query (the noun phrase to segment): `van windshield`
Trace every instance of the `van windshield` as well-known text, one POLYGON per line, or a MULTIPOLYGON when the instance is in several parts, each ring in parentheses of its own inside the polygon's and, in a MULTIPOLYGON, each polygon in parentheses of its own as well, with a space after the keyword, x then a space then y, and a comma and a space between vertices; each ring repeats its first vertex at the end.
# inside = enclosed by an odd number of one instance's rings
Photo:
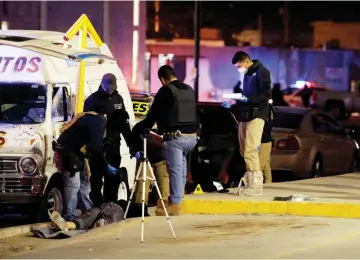
POLYGON ((46 100, 46 86, 42 85, 25 83, 0 83, 0 123, 28 124, 34 124, 41 123, 45 120, 46 100))

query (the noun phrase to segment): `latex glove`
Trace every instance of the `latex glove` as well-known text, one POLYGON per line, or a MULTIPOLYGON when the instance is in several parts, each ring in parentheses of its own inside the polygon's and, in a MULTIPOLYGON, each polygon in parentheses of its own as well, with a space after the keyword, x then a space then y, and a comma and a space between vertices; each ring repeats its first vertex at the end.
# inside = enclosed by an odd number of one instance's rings
POLYGON ((141 152, 135 152, 131 154, 130 158, 132 159, 133 158, 140 159, 141 157, 141 152))
POLYGON ((231 107, 230 103, 226 102, 228 101, 223 101, 221 105, 221 107, 228 109, 232 108, 231 107))
POLYGON ((107 173, 112 176, 115 176, 118 170, 114 167, 110 165, 108 165, 107 169, 107 173))
POLYGON ((237 100, 244 103, 246 103, 248 102, 248 98, 244 96, 240 99, 237 100))

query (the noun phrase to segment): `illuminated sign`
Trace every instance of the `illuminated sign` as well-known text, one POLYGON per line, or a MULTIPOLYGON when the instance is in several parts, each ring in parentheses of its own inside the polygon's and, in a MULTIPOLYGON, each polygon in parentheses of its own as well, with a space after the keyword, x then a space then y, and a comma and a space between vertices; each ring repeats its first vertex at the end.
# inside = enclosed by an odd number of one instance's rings
POLYGON ((40 68, 41 58, 39 57, 28 57, 22 56, 18 57, 6 56, 0 56, 0 73, 13 72, 17 73, 19 72, 23 72, 34 73, 38 72, 40 68))
POLYGON ((135 114, 138 115, 146 115, 148 113, 149 109, 149 103, 144 102, 140 102, 134 101, 132 102, 133 106, 133 109, 135 114))
POLYGON ((0 148, 4 146, 6 143, 6 132, 2 131, 0 131, 0 148))

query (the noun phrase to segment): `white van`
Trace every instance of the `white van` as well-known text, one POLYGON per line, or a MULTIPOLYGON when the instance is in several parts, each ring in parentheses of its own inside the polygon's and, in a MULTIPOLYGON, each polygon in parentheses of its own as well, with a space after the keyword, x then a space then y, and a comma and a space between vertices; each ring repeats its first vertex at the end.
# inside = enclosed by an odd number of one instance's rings
MULTIPOLYGON (((130 117, 130 123, 133 127, 135 118, 128 88, 124 77, 109 49, 105 44, 99 50, 89 38, 87 50, 78 49, 78 36, 64 44, 63 39, 64 34, 59 32, 37 31, 10 31, 0 31, 0 189, 0 214, 6 206, 13 206, 27 214, 46 218, 48 209, 61 211, 63 206, 62 191, 62 178, 55 168, 52 147, 52 143, 59 135, 59 130, 64 123, 70 120, 75 111, 76 87, 78 68, 78 61, 86 61, 85 86, 85 98, 98 89, 103 75, 107 73, 113 73, 117 78, 118 91, 123 97, 125 105, 130 117)), ((130 190, 135 177, 136 160, 130 158, 129 150, 123 137, 121 144, 122 167, 127 167, 130 190)), ((123 184, 119 191, 120 198, 127 199, 127 188, 123 184)))

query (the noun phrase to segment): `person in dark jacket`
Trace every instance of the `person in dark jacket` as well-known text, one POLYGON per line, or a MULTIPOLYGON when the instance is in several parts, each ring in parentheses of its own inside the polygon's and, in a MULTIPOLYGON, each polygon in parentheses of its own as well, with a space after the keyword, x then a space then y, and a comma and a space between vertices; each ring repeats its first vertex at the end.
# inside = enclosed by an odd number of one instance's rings
MULTIPOLYGON (((271 85, 270 72, 257 60, 251 60, 249 55, 245 52, 239 51, 233 56, 232 63, 244 76, 242 92, 242 97, 236 105, 235 115, 240 123, 239 126, 239 136, 240 152, 245 161, 247 171, 244 176, 245 189, 243 189, 243 195, 260 195, 263 191, 263 174, 261 170, 258 149, 261 143, 261 139, 265 122, 268 120, 269 106, 269 101, 271 97, 271 85)), ((222 106, 231 107, 226 101, 222 106)))
POLYGON ((65 124, 60 131, 61 133, 57 141, 53 144, 55 153, 55 157, 59 160, 55 162, 60 172, 66 172, 73 173, 73 171, 79 171, 84 160, 89 158, 89 163, 91 174, 90 180, 91 190, 90 198, 95 206, 103 203, 103 199, 101 191, 102 187, 102 179, 104 175, 109 175, 116 176, 118 170, 110 165, 108 163, 103 152, 103 138, 106 127, 106 119, 105 117, 94 112, 88 112, 76 115, 69 123, 65 124))
POLYGON ((264 183, 271 183, 272 181, 272 175, 270 162, 270 158, 272 147, 273 140, 272 133, 272 129, 274 121, 274 110, 273 106, 269 103, 269 115, 268 119, 265 123, 261 140, 261 143, 259 153, 260 167, 263 173, 264 179, 264 183))
MULTIPOLYGON (((130 150, 131 155, 136 151, 132 151, 132 140, 131 129, 128 120, 129 120, 129 116, 126 110, 123 99, 117 90, 116 78, 114 74, 108 73, 103 76, 99 89, 87 98, 84 105, 84 112, 93 111, 100 114, 107 115, 106 134, 104 142, 104 151, 106 158, 110 165, 116 168, 119 168, 121 163, 120 144, 121 139, 120 134, 122 134, 130 150)), ((106 202, 117 202, 117 185, 114 181, 112 176, 105 176, 104 185, 104 198, 106 202)))
MULTIPOLYGON (((168 65, 164 65, 159 68, 158 73, 158 77, 163 85, 156 94, 154 101, 145 119, 138 123, 139 131, 144 132, 144 129, 152 129, 156 122, 158 129, 158 134, 164 136, 163 140, 163 153, 170 179, 170 193, 168 211, 169 215, 180 215, 182 198, 186 183, 187 163, 186 156, 195 146, 197 142, 197 120, 195 91, 188 85, 183 83, 176 78, 176 74, 172 67, 168 65)), ((165 211, 158 211, 159 215, 165 215, 165 211)))

